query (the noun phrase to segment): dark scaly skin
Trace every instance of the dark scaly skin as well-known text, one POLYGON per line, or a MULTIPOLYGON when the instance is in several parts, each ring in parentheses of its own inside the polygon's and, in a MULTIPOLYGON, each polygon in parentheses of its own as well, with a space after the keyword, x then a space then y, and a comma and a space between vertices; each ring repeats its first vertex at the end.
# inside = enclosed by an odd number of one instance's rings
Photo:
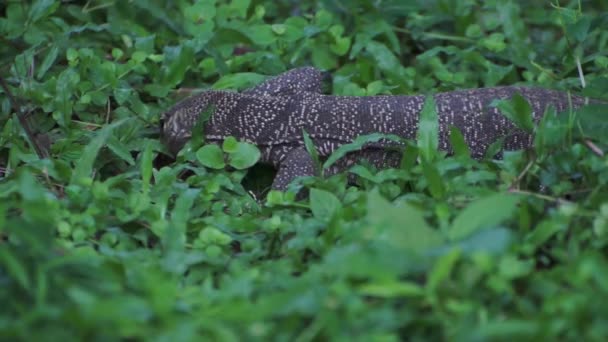
MULTIPOLYGON (((221 143, 228 135, 255 144, 262 152, 261 162, 271 164, 279 169, 273 184, 273 189, 284 190, 295 177, 313 175, 314 171, 312 159, 305 150, 302 135, 303 128, 311 137, 321 157, 327 157, 339 146, 350 142, 358 136, 377 132, 394 134, 409 139, 416 138, 419 116, 426 96, 404 96, 392 95, 359 97, 323 95, 321 91, 324 74, 313 67, 303 67, 286 72, 242 93, 223 91, 207 91, 184 100, 176 105, 163 115, 163 137, 172 153, 177 153, 191 136, 191 131, 202 113, 212 104, 214 109, 210 119, 204 126, 204 134, 207 141, 221 143)), ((488 146, 500 138, 505 137, 504 150, 516 150, 526 148, 532 144, 532 136, 515 128, 511 122, 489 105, 494 99, 508 99, 517 93, 521 94, 533 108, 535 123, 539 120, 547 107, 551 104, 558 112, 582 106, 585 102, 584 98, 548 89, 509 86, 455 91, 436 94, 435 99, 439 122, 439 149, 449 151, 449 126, 454 125, 461 131, 470 149, 472 157, 479 159, 483 156, 488 146)), ((380 143, 370 144, 361 151, 348 155, 328 173, 332 174, 341 171, 365 158, 380 168, 398 166, 399 156, 385 150, 386 144, 380 143)))

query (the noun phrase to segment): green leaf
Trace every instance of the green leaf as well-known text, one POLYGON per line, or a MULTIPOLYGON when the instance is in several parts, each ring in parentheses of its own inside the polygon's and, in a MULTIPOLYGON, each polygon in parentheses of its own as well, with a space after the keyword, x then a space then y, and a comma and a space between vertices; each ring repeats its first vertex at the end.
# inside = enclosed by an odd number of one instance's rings
POLYGON ((180 83, 183 79, 187 70, 195 65, 194 60, 194 50, 189 42, 176 47, 167 47, 165 50, 165 61, 169 61, 169 65, 164 67, 163 82, 164 83, 170 86, 174 86, 180 83))
POLYGON ((263 24, 264 25, 251 25, 247 27, 248 28, 241 33, 245 34, 255 44, 263 46, 269 45, 275 42, 277 38, 276 37, 272 29, 272 26, 263 24))
POLYGON ((329 192, 314 188, 310 190, 310 206, 314 217, 320 220, 328 221, 341 209, 342 205, 338 198, 333 194, 329 192))
POLYGON ((438 116, 434 96, 430 95, 425 97, 425 102, 420 115, 418 132, 417 137, 417 144, 422 158, 428 161, 432 161, 437 154, 439 142, 439 129, 438 116))
POLYGON ((130 151, 127 148, 125 144, 112 135, 108 138, 107 142, 107 146, 112 152, 130 165, 135 165, 135 161, 131 155, 130 151))
POLYGON ((53 13, 60 5, 59 1, 53 0, 38 0, 33 3, 29 13, 29 20, 35 22, 42 18, 47 16, 53 13))
POLYGON ((95 136, 83 150, 81 155, 76 164, 70 182, 71 185, 91 178, 93 170, 93 166, 99 152, 106 143, 110 136, 113 130, 127 121, 131 119, 127 118, 124 118, 104 127, 97 132, 95 136))
POLYGON ((371 133, 373 134, 363 135, 359 136, 355 139, 351 143, 342 145, 332 153, 330 157, 325 161, 323 165, 323 169, 326 169, 333 165, 333 164, 348 153, 362 149, 365 144, 370 143, 374 143, 384 139, 390 142, 395 142, 394 146, 399 146, 399 144, 403 144, 403 139, 397 135, 377 133, 371 133))
POLYGON ((591 26, 592 18, 587 15, 583 15, 574 23, 566 25, 566 32, 569 36, 574 38, 577 42, 581 43, 587 38, 589 30, 591 26))
POLYGON ((577 110, 576 115, 576 121, 578 122, 582 136, 588 138, 594 139, 601 142, 607 142, 608 122, 607 117, 608 109, 608 105, 599 105, 593 104, 577 110))
POLYGON ((449 137, 451 146, 455 155, 461 157, 470 157, 470 152, 468 146, 461 131, 455 126, 451 125, 450 128, 450 135, 449 137))
POLYGON ((438 169, 433 164, 422 161, 423 174, 428 184, 429 191, 434 198, 439 199, 443 198, 445 194, 445 189, 444 180, 441 176, 438 169))
POLYGON ((0 247, 0 264, 2 264, 4 269, 12 276, 23 289, 27 291, 30 290, 30 279, 25 265, 23 265, 21 260, 18 259, 5 245, 0 247))
POLYGON ((454 267, 456 263, 461 257, 461 253, 459 249, 455 249, 450 252, 442 256, 436 261, 434 266, 429 273, 426 285, 427 290, 434 292, 439 286, 441 282, 448 278, 454 267))
POLYGON ((237 73, 225 75, 221 77, 218 81, 213 84, 212 89, 219 89, 243 90, 263 82, 266 78, 265 76, 257 73, 245 72, 243 73, 237 73))
POLYGON ((335 68, 337 64, 337 60, 335 56, 330 53, 325 47, 316 47, 312 49, 312 61, 314 66, 318 68, 323 70, 327 70, 335 68))
POLYGON ((41 64, 38 68, 37 73, 36 75, 38 79, 42 79, 46 73, 55 62, 58 56, 59 52, 59 48, 55 45, 53 45, 49 50, 49 51, 45 57, 41 64))
POLYGON ((229 136, 223 141, 222 146, 222 150, 227 153, 233 153, 237 151, 239 143, 235 137, 229 136))
POLYGON ((144 193, 148 191, 150 186, 150 182, 152 177, 153 163, 153 156, 152 143, 150 140, 146 140, 144 149, 142 155, 141 160, 140 169, 142 180, 142 187, 144 193))
POLYGON ((213 144, 209 144, 201 147, 196 153, 197 160, 204 166, 209 168, 216 169, 223 169, 226 165, 224 161, 224 154, 222 150, 219 146, 213 144))
POLYGON ((262 155, 256 145, 244 142, 239 142, 235 151, 229 153, 229 164, 236 169, 245 169, 250 167, 256 164, 262 155))
POLYGON ((304 142, 305 147, 307 151, 311 157, 315 166, 315 174, 318 174, 322 167, 321 168, 321 163, 318 152, 314 145, 314 143, 309 134, 303 129, 302 131, 304 142))
POLYGON ((350 47, 351 43, 351 39, 348 37, 337 37, 339 38, 335 38, 335 42, 329 46, 332 52, 339 56, 344 56, 348 51, 350 47))
POLYGON ((231 9, 237 13, 238 13, 238 16, 242 18, 246 18, 247 16, 247 11, 250 5, 251 1, 252 0, 233 0, 229 5, 231 9))
POLYGON ((519 201, 519 197, 514 195, 502 193, 497 193, 479 199, 467 206, 454 220, 448 233, 449 239, 453 241, 462 239, 483 228, 490 228, 498 225, 512 216, 519 201))
POLYGON ((438 231, 431 228, 424 219, 423 213, 406 203, 401 203, 395 206, 390 203, 382 197, 376 189, 368 195, 367 204, 367 213, 366 217, 370 225, 366 230, 365 235, 370 239, 376 241, 380 241, 411 253, 420 253, 428 250, 441 244, 443 239, 438 231))
POLYGON ((383 298, 401 298, 420 297, 424 295, 425 291, 421 286, 415 283, 406 281, 402 281, 388 280, 388 281, 368 283, 358 287, 358 292, 363 295, 367 296, 383 298))
POLYGON ((525 98, 516 92, 510 100, 494 100, 490 105, 499 109, 502 115, 509 119, 511 121, 519 128, 529 133, 532 133, 534 129, 534 124, 532 114, 532 108, 525 98))

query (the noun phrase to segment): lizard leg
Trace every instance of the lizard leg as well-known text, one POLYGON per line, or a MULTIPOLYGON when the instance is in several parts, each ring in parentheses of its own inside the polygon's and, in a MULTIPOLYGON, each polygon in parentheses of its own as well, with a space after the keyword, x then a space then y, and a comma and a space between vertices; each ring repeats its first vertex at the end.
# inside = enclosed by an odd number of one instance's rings
POLYGON ((297 177, 312 176, 315 174, 315 169, 313 160, 304 147, 299 147, 290 151, 280 165, 277 175, 276 175, 271 188, 275 190, 285 191, 290 183, 297 177))
POLYGON ((256 86, 244 91, 242 94, 260 96, 282 96, 291 95, 303 92, 312 92, 320 94, 323 92, 323 88, 324 82, 331 81, 327 79, 327 74, 313 67, 303 67, 290 70, 271 78, 256 86))

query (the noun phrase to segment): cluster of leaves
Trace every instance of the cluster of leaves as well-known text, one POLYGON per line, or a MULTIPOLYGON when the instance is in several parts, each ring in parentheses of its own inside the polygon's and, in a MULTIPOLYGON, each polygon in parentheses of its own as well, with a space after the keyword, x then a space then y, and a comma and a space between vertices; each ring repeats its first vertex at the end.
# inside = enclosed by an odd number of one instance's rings
MULTIPOLYGON (((333 70, 333 93, 348 95, 422 92, 523 82, 567 90, 579 90, 583 74, 586 94, 606 99, 608 84, 608 6, 603 0, 559 3, 494 1, 341 1, 178 0, 88 1, 84 4, 55 0, 9 1, 0 4, 0 74, 19 103, 12 103, 5 89, 0 96, 0 337, 12 340, 140 339, 145 340, 307 340, 334 339, 390 340, 409 339, 490 340, 500 338, 601 340, 608 335, 604 298, 608 298, 608 161, 600 152, 606 149, 605 109, 587 109, 584 116, 547 117, 539 124, 533 150, 504 153, 502 160, 472 160, 458 132, 451 134, 456 155, 446 158, 437 151, 437 121, 433 110, 424 110, 418 141, 409 145, 400 168, 378 171, 360 164, 350 170, 359 186, 349 186, 345 174, 303 181, 310 191, 305 200, 272 191, 265 199, 255 199, 246 188, 248 169, 260 155, 255 147, 229 138, 222 146, 189 144, 175 163, 158 163, 166 150, 157 137, 160 114, 182 96, 211 87, 241 89, 294 66, 307 65, 333 70), (48 149, 49 158, 39 159, 33 146, 37 142, 48 149), (27 119, 35 131, 27 136, 17 116, 27 119)), ((517 100, 498 104, 520 127, 529 128, 529 107, 517 100)), ((339 151, 325 166, 341 155, 381 136, 364 137, 339 151)))

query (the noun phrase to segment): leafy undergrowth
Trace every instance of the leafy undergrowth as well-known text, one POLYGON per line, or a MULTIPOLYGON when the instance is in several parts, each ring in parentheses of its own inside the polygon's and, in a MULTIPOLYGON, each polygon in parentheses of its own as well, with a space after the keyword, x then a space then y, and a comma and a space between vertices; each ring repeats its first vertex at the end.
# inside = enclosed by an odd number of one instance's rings
MULTIPOLYGON (((247 169, 258 151, 232 139, 220 147, 185 148, 177 161, 167 161, 167 151, 157 137, 160 114, 183 96, 209 88, 242 89, 294 66, 311 65, 333 71, 333 93, 349 95, 404 94, 521 83, 577 92, 608 99, 608 6, 604 0, 578 2, 458 1, 312 1, 301 4, 291 1, 89 1, 82 5, 54 0, 0 3, 0 74, 16 100, 12 104, 5 89, 0 96, 0 302, 0 335, 3 340, 297 340, 452 340, 475 341, 518 338, 528 340, 604 340, 608 334, 608 253, 608 160, 606 156, 606 108, 597 107, 544 120, 539 126, 533 150, 504 153, 502 160, 473 161, 454 132, 455 156, 445 158, 435 150, 436 121, 429 112, 417 141, 407 148, 401 168, 378 171, 361 164, 351 169, 358 186, 348 186, 346 174, 301 181, 310 191, 307 199, 295 201, 293 194, 267 193, 268 170, 247 169), (32 135, 26 135, 18 115, 27 117, 32 135)), ((530 115, 516 103, 506 104, 516 122, 530 115)))

